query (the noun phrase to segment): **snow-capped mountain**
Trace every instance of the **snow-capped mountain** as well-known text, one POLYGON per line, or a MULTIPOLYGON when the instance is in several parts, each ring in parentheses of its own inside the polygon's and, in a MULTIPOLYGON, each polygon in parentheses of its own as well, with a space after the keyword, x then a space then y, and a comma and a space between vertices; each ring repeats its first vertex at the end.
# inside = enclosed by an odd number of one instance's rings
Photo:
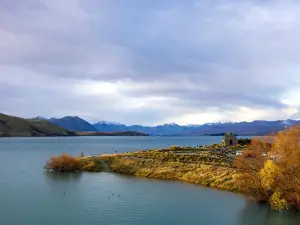
POLYGON ((84 120, 78 117, 66 117, 58 119, 52 118, 47 120, 66 129, 78 131, 88 131, 111 132, 133 131, 145 133, 152 135, 211 135, 222 134, 228 132, 232 132, 239 135, 260 135, 269 134, 284 129, 288 126, 292 126, 300 123, 300 121, 291 119, 285 120, 272 121, 258 120, 250 122, 224 122, 208 123, 200 125, 195 124, 182 126, 175 123, 166 123, 161 125, 153 126, 132 125, 128 126, 117 122, 101 121, 95 124, 91 124, 84 120))
POLYGON ((105 125, 103 124, 108 125, 123 125, 121 123, 113 122, 103 121, 101 121, 96 124, 102 124, 105 125))
POLYGON ((266 120, 257 120, 252 122, 226 122, 208 123, 200 125, 195 124, 182 126, 175 123, 167 123, 160 125, 149 127, 151 126, 145 126, 137 125, 127 126, 123 124, 113 123, 98 123, 93 125, 100 131, 106 132, 119 131, 136 131, 150 134, 151 135, 205 135, 220 134, 228 132, 232 132, 241 135, 260 135, 273 133, 286 128, 286 126, 290 126, 300 124, 300 121, 292 120, 264 121, 266 120))

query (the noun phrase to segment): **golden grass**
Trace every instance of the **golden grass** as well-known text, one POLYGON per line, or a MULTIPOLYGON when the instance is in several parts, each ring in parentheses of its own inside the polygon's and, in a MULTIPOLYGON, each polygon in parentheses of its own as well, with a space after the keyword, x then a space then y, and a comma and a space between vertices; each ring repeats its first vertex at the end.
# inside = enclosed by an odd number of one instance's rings
MULTIPOLYGON (((100 157, 109 164, 111 170, 115 172, 137 176, 170 180, 178 180, 186 182, 204 185, 211 187, 237 192, 241 191, 237 185, 236 178, 238 173, 236 169, 231 167, 226 160, 224 162, 216 160, 218 156, 205 153, 201 156, 189 155, 191 156, 185 156, 184 162, 178 161, 178 158, 182 158, 182 155, 169 155, 165 159, 166 153, 159 151, 145 151, 147 152, 142 152, 122 154, 101 156, 100 157), (199 157, 200 161, 191 160, 199 157)), ((221 159, 224 156, 220 156, 221 159)))

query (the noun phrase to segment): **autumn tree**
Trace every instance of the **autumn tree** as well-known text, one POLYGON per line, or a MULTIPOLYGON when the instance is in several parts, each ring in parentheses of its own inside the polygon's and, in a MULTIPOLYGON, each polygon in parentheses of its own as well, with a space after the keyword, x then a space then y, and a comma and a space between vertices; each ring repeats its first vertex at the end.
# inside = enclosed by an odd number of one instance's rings
POLYGON ((263 169, 266 159, 264 156, 269 149, 269 148, 264 149, 266 145, 258 138, 252 140, 249 147, 243 151, 243 154, 236 159, 236 165, 239 170, 238 183, 242 191, 250 195, 254 198, 259 202, 266 202, 269 198, 268 192, 264 189, 259 172, 259 171, 263 169))
POLYGON ((268 137, 253 139, 248 149, 243 152, 242 156, 238 157, 236 161, 236 165, 240 172, 238 179, 240 187, 244 192, 250 195, 260 202, 268 202, 273 209, 279 210, 291 208, 300 208, 300 139, 300 127, 296 126, 279 132, 273 137, 268 137))
POLYGON ((275 137, 275 141, 272 149, 273 157, 276 162, 276 164, 282 168, 282 172, 277 178, 276 182, 277 182, 276 190, 281 194, 282 198, 286 200, 289 206, 295 208, 300 208, 300 126, 296 126, 285 131, 279 132, 277 136, 275 137))
POLYGON ((72 172, 81 170, 81 164, 79 160, 78 159, 67 154, 62 154, 61 156, 57 156, 51 157, 51 159, 47 162, 46 167, 48 169, 52 169, 57 172, 72 172))

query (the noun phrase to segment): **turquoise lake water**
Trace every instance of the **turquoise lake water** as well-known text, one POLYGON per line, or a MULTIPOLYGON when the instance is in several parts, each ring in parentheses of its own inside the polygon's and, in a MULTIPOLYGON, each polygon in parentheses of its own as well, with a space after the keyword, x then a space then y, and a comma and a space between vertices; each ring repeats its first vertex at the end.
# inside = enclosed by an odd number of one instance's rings
POLYGON ((0 138, 0 225, 112 225, 202 225, 300 225, 300 213, 287 212, 279 213, 270 211, 267 206, 256 204, 248 200, 242 195, 174 181, 165 181, 127 176, 110 173, 56 174, 44 172, 43 166, 50 156, 57 155, 65 152, 74 155, 78 155, 83 151, 86 155, 113 152, 132 151, 140 149, 167 147, 171 145, 186 145, 193 146, 220 142, 221 137, 71 137, 63 138, 0 138))

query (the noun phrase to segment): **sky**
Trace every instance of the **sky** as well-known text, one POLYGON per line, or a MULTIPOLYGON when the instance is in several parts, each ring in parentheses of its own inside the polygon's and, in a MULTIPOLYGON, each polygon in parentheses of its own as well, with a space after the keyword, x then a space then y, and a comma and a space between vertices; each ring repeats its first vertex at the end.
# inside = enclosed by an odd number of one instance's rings
POLYGON ((129 124, 155 125, 164 123, 197 124, 212 122, 293 119, 300 111, 300 1, 294 0, 110 0, 0 0, 0 112, 27 118, 38 116, 49 117, 78 116, 92 122, 105 120, 129 124))

